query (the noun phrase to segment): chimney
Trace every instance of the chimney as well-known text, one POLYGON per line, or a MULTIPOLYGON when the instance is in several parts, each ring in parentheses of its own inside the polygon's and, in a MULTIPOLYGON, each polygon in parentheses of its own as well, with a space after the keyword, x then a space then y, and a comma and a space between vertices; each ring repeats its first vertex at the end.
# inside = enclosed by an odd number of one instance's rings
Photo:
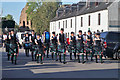
POLYGON ((79 11, 82 7, 86 5, 86 2, 79 2, 77 5, 77 11, 79 11))
POLYGON ((74 11, 77 10, 77 4, 72 4, 71 9, 70 7, 72 13, 74 11))
POLYGON ((95 6, 98 6, 99 3, 98 0, 95 0, 95 6))
POLYGON ((56 12, 56 17, 59 17, 63 12, 63 8, 61 6, 56 12))
POLYGON ((89 8, 90 6, 90 0, 86 0, 86 7, 89 8))

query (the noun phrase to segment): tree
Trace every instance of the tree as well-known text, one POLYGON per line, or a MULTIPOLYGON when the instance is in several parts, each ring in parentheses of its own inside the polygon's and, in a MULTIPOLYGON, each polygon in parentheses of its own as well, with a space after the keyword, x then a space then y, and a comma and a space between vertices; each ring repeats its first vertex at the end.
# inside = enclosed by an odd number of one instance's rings
POLYGON ((14 20, 12 15, 8 14, 9 15, 5 16, 6 20, 14 20))
POLYGON ((48 30, 49 32, 49 24, 51 19, 55 17, 56 13, 57 8, 58 9, 60 3, 61 5, 61 2, 40 2, 37 0, 35 1, 37 2, 29 2, 27 3, 28 9, 26 11, 28 18, 28 19, 32 21, 32 27, 33 27, 35 31, 39 33, 40 31, 41 33, 45 30, 48 30))

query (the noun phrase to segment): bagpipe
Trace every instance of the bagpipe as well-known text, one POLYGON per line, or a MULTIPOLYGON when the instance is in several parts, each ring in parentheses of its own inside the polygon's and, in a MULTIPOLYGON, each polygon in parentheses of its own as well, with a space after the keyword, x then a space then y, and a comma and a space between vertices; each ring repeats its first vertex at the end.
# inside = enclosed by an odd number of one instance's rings
POLYGON ((30 49, 31 47, 31 43, 30 42, 26 42, 22 44, 24 44, 24 49, 30 49))

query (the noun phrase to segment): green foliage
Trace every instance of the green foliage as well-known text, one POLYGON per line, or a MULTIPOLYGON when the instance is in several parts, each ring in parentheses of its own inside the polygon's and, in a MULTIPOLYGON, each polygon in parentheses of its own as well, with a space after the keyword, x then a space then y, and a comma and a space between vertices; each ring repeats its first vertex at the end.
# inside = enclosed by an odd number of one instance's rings
POLYGON ((37 0, 35 1, 37 2, 29 2, 27 3, 28 9, 26 11, 28 18, 28 19, 32 21, 32 27, 36 32, 40 33, 41 31, 41 34, 44 30, 48 30, 49 32, 49 28, 50 20, 55 17, 56 13, 57 8, 58 10, 59 4, 62 2, 40 2, 37 0))
POLYGON ((3 18, 6 18, 6 20, 14 20, 12 15, 9 14, 3 18))

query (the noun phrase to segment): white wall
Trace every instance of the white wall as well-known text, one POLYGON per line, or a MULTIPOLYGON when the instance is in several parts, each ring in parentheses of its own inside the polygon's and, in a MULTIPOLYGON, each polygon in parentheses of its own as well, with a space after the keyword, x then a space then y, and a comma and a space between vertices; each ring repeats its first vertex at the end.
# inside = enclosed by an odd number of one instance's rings
POLYGON ((82 30, 83 32, 87 32, 89 27, 92 32, 99 30, 100 32, 103 28, 104 31, 108 31, 108 10, 102 10, 104 11, 100 11, 88 14, 77 16, 77 34, 79 30, 82 30), (98 16, 99 12, 101 16, 101 23, 102 24, 98 25, 98 16), (88 18, 89 14, 91 18, 89 19, 91 19, 90 22, 90 27, 88 24, 88 18), (81 17, 83 17, 83 27, 81 27, 81 17))
MULTIPOLYGON (((83 31, 83 33, 88 31, 88 29, 89 27, 92 32, 99 30, 102 31, 100 30, 108 31, 108 10, 104 10, 96 12, 83 15, 77 16, 76 19, 76 34, 78 34, 78 31, 81 30, 83 31), (102 24, 98 25, 98 16, 99 12, 101 16, 101 23, 102 24), (91 18, 90 26, 88 26, 88 18, 89 14, 91 18), (83 27, 81 27, 81 17, 83 17, 83 27)), ((67 33, 67 36, 69 32, 69 37, 72 31, 75 32, 75 17, 71 17, 71 18, 69 18, 56 21, 50 22, 50 32, 51 34, 54 30, 56 33, 57 34, 61 33, 60 32, 61 27, 62 29, 63 27, 63 20, 64 22, 64 33, 67 33), (71 20, 72 19, 72 29, 71 26, 71 20), (67 29, 66 26, 66 19, 67 21, 67 29), (60 23, 60 28, 59 27, 59 21, 60 23)))

